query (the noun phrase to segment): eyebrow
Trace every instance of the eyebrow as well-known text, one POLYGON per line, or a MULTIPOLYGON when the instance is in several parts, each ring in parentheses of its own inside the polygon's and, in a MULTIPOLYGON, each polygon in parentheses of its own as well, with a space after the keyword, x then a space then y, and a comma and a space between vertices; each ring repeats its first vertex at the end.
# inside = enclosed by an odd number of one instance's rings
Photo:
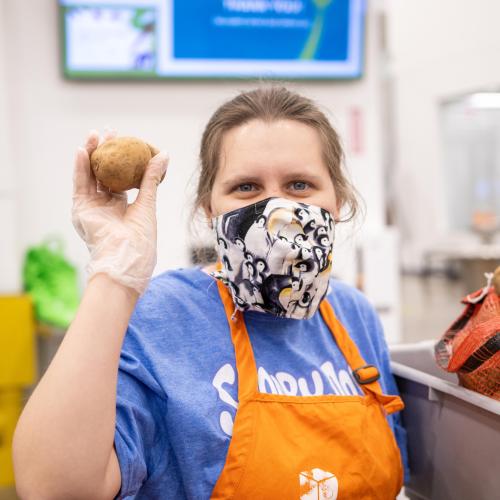
POLYGON ((306 171, 302 171, 296 170, 298 171, 293 171, 286 174, 285 178, 289 180, 303 180, 310 181, 316 183, 318 183, 322 181, 322 177, 314 174, 309 173, 306 171))
POLYGON ((261 179, 257 176, 241 175, 237 175, 223 182, 222 183, 223 186, 228 186, 238 184, 251 183, 255 183, 259 181, 261 179))

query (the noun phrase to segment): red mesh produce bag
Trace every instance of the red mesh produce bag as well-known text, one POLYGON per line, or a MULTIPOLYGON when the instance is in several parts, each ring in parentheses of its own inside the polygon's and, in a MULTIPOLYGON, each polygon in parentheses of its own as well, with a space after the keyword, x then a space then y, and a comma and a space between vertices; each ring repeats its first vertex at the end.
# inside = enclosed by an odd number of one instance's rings
POLYGON ((462 301, 466 306, 463 312, 459 317, 449 328, 435 347, 435 357, 439 366, 449 372, 456 372, 458 376, 460 385, 500 401, 500 297, 491 283, 491 277, 489 276, 488 285, 484 288, 466 296, 462 301))

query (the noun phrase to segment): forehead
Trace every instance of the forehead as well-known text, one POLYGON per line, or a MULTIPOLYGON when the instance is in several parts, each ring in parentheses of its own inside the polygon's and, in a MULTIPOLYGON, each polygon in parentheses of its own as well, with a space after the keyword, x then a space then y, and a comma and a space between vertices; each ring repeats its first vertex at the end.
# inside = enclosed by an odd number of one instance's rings
POLYGON ((224 176, 241 173, 258 175, 263 168, 269 174, 271 170, 290 169, 296 167, 315 175, 330 175, 323 159, 321 139, 318 131, 311 126, 292 120, 280 120, 269 122, 265 122, 261 120, 252 120, 225 133, 221 146, 221 155, 218 176, 224 176))

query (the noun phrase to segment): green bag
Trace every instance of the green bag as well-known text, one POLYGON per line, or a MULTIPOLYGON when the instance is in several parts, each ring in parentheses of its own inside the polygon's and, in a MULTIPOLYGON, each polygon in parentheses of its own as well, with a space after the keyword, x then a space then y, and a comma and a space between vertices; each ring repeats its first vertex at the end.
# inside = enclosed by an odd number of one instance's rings
POLYGON ((26 253, 23 269, 24 290, 31 295, 34 305, 36 319, 40 322, 63 328, 67 328, 75 316, 79 303, 79 295, 77 273, 76 268, 66 260, 63 254, 63 244, 60 238, 49 238, 39 245, 29 248, 26 253))

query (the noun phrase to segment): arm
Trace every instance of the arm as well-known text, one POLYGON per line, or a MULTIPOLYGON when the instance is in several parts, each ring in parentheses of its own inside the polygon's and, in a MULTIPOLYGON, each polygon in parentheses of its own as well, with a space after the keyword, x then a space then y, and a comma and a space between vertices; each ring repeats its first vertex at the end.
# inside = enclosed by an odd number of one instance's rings
POLYGON ((116 411, 116 391, 119 357, 125 331, 139 295, 145 288, 156 262, 156 190, 167 164, 166 156, 158 155, 152 159, 146 170, 138 197, 133 204, 128 205, 125 193, 114 194, 99 188, 90 168, 89 156, 97 146, 98 138, 94 133, 89 138, 85 149, 80 149, 75 163, 73 207, 73 223, 90 250, 90 268, 91 277, 76 316, 47 372, 33 393, 22 414, 15 432, 13 448, 17 490, 23 499, 100 499, 113 498, 119 490, 121 478, 117 457, 113 449, 116 411))
POLYGON ((137 299, 136 293, 113 281, 104 274, 98 274, 88 285, 76 317, 52 363, 27 404, 17 427, 14 445, 17 487, 21 497, 26 499, 113 498, 120 488, 120 473, 117 458, 113 448, 115 423, 116 385, 120 350, 129 319, 137 299))

